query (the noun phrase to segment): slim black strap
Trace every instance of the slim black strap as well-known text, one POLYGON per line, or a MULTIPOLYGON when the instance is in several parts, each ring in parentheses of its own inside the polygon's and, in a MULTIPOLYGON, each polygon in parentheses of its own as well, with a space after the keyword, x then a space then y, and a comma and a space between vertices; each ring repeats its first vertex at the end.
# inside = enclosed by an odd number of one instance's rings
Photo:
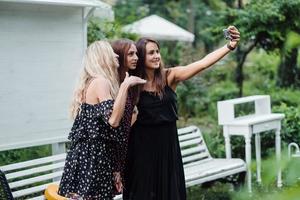
POLYGON ((165 76, 166 86, 168 86, 168 79, 167 78, 170 71, 168 68, 165 72, 165 76))

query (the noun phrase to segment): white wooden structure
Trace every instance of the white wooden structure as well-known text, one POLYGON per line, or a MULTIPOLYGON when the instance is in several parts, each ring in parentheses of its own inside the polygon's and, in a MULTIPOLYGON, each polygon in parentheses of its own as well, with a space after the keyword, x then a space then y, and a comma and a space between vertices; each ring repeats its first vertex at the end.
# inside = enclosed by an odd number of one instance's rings
POLYGON ((95 8, 104 9, 112 9, 110 6, 98 0, 0 0, 0 83, 1 87, 0 94, 0 151, 53 143, 61 141, 65 141, 71 125, 68 115, 68 110, 74 85, 81 64, 83 53, 87 44, 87 20, 95 8))
MULTIPOLYGON (((199 128, 195 126, 189 126, 191 127, 182 128, 178 130, 179 139, 183 160, 185 175, 185 179, 187 187, 218 179, 234 174, 246 171, 246 165, 244 161, 240 159, 234 159, 212 158, 208 150, 199 128)), ((10 188, 12 189, 14 198, 27 199, 26 195, 33 195, 32 199, 44 199, 43 192, 48 185, 54 183, 58 184, 62 174, 66 154, 62 153, 57 155, 8 165, 4 166, 0 166, 0 169, 5 173, 9 183, 10 188)), ((121 199, 120 195, 114 199, 121 199)))
POLYGON ((237 136, 243 136, 245 139, 245 146, 247 169, 247 175, 248 189, 250 193, 252 191, 251 184, 251 139, 252 135, 255 135, 255 144, 257 167, 257 181, 261 184, 261 141, 260 136, 261 132, 264 132, 270 130, 275 130, 276 140, 275 138, 277 165, 277 186, 280 187, 282 186, 281 174, 280 162, 281 156, 281 140, 280 135, 281 125, 281 121, 284 117, 284 114, 278 114, 271 113, 271 109, 270 96, 266 95, 258 95, 254 96, 251 96, 227 100, 218 102, 218 120, 219 124, 223 126, 223 134, 225 138, 226 156, 229 160, 231 157, 231 153, 230 136, 234 135, 237 136), (242 104, 248 103, 250 102, 254 103, 255 107, 254 114, 237 117, 235 113, 235 106, 242 104))

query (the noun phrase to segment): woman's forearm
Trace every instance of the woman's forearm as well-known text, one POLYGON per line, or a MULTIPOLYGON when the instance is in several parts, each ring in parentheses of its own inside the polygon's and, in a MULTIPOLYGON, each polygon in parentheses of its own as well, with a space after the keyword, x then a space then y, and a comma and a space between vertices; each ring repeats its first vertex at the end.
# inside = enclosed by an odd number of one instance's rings
POLYGON ((233 26, 230 26, 226 29, 229 31, 231 39, 228 44, 214 51, 206 56, 202 59, 186 66, 172 68, 171 73, 171 85, 177 85, 178 82, 186 80, 194 76, 198 73, 207 68, 211 66, 217 62, 230 52, 236 48, 240 39, 240 34, 238 30, 233 26))
POLYGON ((115 100, 112 113, 110 118, 108 122, 113 127, 118 127, 123 116, 125 108, 128 92, 129 86, 130 88, 129 84, 123 82, 120 86, 120 88, 117 96, 115 100))
POLYGON ((207 55, 201 60, 203 68, 206 68, 211 66, 217 62, 221 59, 231 51, 227 46, 228 45, 224 45, 224 46, 212 52, 207 55))

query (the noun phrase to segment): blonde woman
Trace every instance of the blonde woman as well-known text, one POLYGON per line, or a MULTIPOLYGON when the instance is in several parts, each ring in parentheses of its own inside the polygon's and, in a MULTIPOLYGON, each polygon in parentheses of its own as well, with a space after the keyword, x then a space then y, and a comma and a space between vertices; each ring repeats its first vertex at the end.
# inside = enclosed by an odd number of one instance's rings
POLYGON ((109 43, 105 41, 97 41, 90 45, 86 51, 83 62, 83 69, 80 76, 79 82, 75 90, 71 110, 71 114, 74 119, 74 123, 69 136, 71 143, 70 149, 67 155, 64 171, 59 188, 59 194, 65 196, 75 193, 81 196, 85 199, 112 199, 116 190, 120 190, 114 186, 114 163, 112 159, 115 155, 113 155, 117 146, 127 141, 126 139, 127 135, 124 124, 125 117, 128 108, 126 101, 129 88, 135 85, 145 83, 145 80, 127 74, 123 82, 119 85, 117 69, 119 65, 117 57, 109 43))

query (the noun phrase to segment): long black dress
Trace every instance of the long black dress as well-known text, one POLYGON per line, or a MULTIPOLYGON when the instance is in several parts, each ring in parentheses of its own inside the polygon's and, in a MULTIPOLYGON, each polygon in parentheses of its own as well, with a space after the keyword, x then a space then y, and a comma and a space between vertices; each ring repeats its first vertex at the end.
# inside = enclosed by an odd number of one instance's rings
POLYGON ((117 128, 113 128, 109 125, 108 121, 111 115, 114 101, 110 100, 104 101, 95 105, 84 103, 81 106, 81 112, 77 115, 68 138, 71 140, 71 146, 67 154, 67 156, 63 174, 59 188, 59 194, 65 196, 71 193, 75 193, 81 195, 85 200, 89 199, 96 200, 108 200, 112 199, 115 193, 113 178, 113 172, 122 171, 123 165, 126 155, 126 151, 130 126, 131 116, 133 109, 132 101, 128 98, 125 108, 125 112, 119 127, 117 128))
POLYGON ((129 138, 129 142, 127 162, 125 170, 125 188, 123 196, 124 200, 186 200, 186 192, 183 167, 179 144, 176 124, 177 116, 177 105, 176 94, 169 86, 165 86, 162 100, 152 92, 142 91, 139 102, 137 106, 139 111, 138 117, 136 122, 133 126, 129 138))

